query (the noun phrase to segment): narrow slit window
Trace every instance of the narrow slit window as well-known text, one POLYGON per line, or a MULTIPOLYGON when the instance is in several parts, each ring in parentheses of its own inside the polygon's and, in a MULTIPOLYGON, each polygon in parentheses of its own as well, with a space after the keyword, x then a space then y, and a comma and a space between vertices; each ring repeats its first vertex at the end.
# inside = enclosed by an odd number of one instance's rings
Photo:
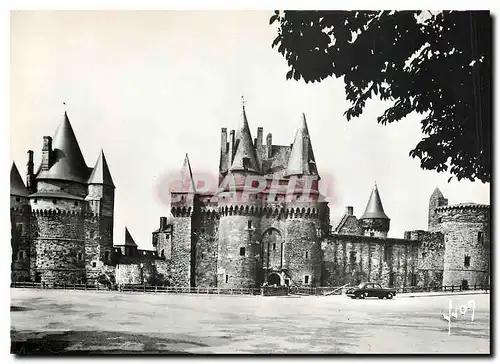
POLYGON ((304 278, 304 283, 307 284, 309 283, 309 277, 307 274, 304 278))
POLYGON ((225 277, 225 283, 228 283, 228 279, 229 277, 227 274, 225 277))
POLYGON ((245 247, 240 247, 240 256, 245 256, 245 247))

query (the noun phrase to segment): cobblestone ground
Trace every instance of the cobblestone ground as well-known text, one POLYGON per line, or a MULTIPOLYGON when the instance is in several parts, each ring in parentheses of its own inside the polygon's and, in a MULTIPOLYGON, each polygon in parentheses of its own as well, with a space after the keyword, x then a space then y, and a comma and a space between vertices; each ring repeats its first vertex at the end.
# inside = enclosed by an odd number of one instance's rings
POLYGON ((379 299, 352 300, 344 296, 308 297, 277 297, 155 294, 11 289, 11 352, 25 355, 119 353, 135 354, 202 353, 256 353, 260 354, 307 353, 490 353, 490 294, 423 297, 398 297, 392 300, 379 299), (474 300, 475 304, 474 320, 467 314, 464 318, 452 319, 450 333, 441 313, 447 312, 450 298, 454 308, 474 300))

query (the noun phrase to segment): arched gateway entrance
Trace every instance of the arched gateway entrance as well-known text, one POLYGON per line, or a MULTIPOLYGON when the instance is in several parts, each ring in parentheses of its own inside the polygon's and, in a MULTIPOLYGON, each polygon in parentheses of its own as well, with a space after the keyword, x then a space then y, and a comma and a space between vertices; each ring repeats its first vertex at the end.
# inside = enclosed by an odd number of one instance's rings
POLYGON ((282 274, 284 267, 284 256, 285 244, 280 231, 275 228, 270 228, 262 233, 262 265, 264 277, 264 282, 270 285, 275 285, 280 286, 284 284, 282 274))
POLYGON ((268 277, 268 285, 272 286, 274 285, 281 286, 281 278, 279 274, 275 273, 271 273, 268 277))

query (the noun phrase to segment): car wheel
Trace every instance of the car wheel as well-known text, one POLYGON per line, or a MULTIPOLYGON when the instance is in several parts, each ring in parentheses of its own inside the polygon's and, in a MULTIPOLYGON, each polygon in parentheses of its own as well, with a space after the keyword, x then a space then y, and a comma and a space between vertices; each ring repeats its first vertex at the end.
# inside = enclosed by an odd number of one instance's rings
POLYGON ((383 299, 385 297, 381 295, 378 296, 379 299, 383 299))
POLYGON ((354 296, 349 297, 352 299, 356 299, 356 297, 354 296))
POLYGON ((388 299, 392 299, 393 298, 393 294, 392 293, 388 293, 387 296, 388 299))
POLYGON ((368 297, 368 293, 366 291, 364 294, 364 298, 367 298, 368 297))

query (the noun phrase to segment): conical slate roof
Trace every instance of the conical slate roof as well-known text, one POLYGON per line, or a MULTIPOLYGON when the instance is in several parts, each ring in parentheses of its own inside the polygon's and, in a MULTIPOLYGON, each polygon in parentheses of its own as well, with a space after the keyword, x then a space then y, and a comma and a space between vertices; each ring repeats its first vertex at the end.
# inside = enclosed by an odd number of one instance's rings
POLYGON ((385 213, 382 204, 380 196, 378 190, 376 183, 372 191, 364 213, 360 218, 361 219, 390 219, 385 213))
POLYGON ((195 193, 195 187, 191 168, 189 160, 188 154, 186 153, 182 168, 181 169, 179 179, 180 180, 176 181, 171 192, 190 193, 195 193))
POLYGON ((106 159, 103 150, 101 150, 98 159, 90 177, 88 181, 89 184, 101 184, 110 186, 115 187, 112 179, 106 159))
POLYGON ((124 245, 129 246, 137 246, 137 245, 129 232, 127 227, 125 227, 125 241, 124 245))
POLYGON ((241 128, 237 132, 235 136, 236 137, 234 150, 235 150, 234 158, 231 166, 229 172, 244 171, 260 172, 257 161, 256 153, 248 123, 246 115, 245 108, 243 107, 242 119, 242 123, 241 128), (247 168, 245 168, 244 163, 244 158, 248 158, 247 168))
POLYGON ((431 196, 431 197, 435 197, 444 198, 443 194, 442 193, 438 187, 436 187, 431 196))
POLYGON ((299 175, 317 175, 317 170, 315 166, 315 159, 306 122, 305 114, 302 114, 302 120, 301 125, 297 130, 290 154, 286 171, 284 176, 299 175))
POLYGON ((86 164, 66 112, 65 111, 64 117, 55 134, 52 141, 52 146, 51 165, 48 171, 40 171, 36 179, 58 179, 86 183, 89 176, 88 168, 86 164))
POLYGON ((11 169, 10 178, 10 182, 11 190, 10 194, 16 196, 25 197, 29 196, 29 192, 25 186, 20 174, 14 162, 13 163, 11 169))

